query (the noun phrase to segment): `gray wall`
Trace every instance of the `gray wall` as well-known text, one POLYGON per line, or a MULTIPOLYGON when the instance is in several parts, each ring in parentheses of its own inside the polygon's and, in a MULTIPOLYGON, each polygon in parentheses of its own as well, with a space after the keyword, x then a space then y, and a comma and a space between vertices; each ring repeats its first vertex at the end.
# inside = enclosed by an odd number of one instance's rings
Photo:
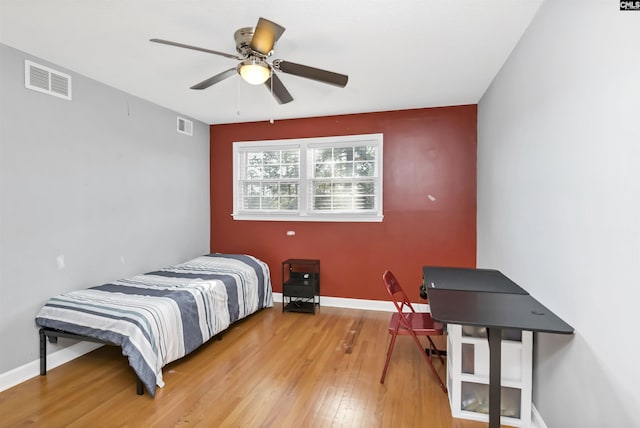
POLYGON ((0 370, 1 374, 38 358, 38 339, 33 317, 49 297, 65 291, 87 287, 184 261, 209 250, 209 130, 206 124, 194 122, 194 136, 190 137, 176 132, 176 113, 0 44, 0 370), (26 89, 24 85, 24 58, 73 75, 73 100, 69 101, 26 89), (58 257, 64 258, 64 269, 58 266, 58 257))
POLYGON ((545 2, 525 35, 480 102, 478 124, 478 267, 497 267, 576 328, 574 337, 543 334, 535 335, 533 401, 548 428, 639 427, 640 383, 640 339, 637 307, 640 301, 640 96, 640 12, 619 12, 617 1, 579 0, 555 0, 545 2))

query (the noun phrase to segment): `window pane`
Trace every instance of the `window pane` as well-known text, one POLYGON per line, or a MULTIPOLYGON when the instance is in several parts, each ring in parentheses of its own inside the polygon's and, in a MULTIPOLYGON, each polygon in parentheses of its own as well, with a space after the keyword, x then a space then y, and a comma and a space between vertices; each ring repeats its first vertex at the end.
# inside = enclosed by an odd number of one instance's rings
POLYGON ((244 184, 244 195, 249 196, 259 196, 261 193, 261 187, 259 184, 245 183, 244 184))
POLYGON ((251 153, 247 153, 247 161, 248 165, 262 165, 263 161, 263 153, 261 152, 249 152, 251 153))
POLYGON ((377 150, 375 146, 360 146, 355 148, 355 161, 372 160, 376 160, 377 150))
POLYGON ((277 183, 271 183, 267 184, 264 184, 262 187, 264 197, 265 196, 277 196, 278 194, 278 187, 279 187, 277 183))
POLYGON ((299 166, 300 156, 299 149, 290 149, 288 150, 277 150, 250 152, 246 153, 246 179, 253 180, 269 179, 288 178, 299 178, 300 174, 299 166))
POLYGON ((260 208, 260 197, 245 197, 244 199, 244 203, 243 207, 244 209, 253 210, 259 210, 260 208))
POLYGON ((353 175, 353 163, 337 163, 334 167, 334 177, 352 177, 353 175))
POLYGON ((334 183, 332 186, 333 193, 336 194, 348 194, 350 195, 352 191, 352 184, 350 183, 334 183))
POLYGON ((261 198, 261 209, 274 210, 278 209, 279 200, 278 197, 272 197, 269 196, 261 198))
POLYGON ((355 176, 374 176, 375 169, 375 163, 373 162, 356 162, 354 166, 355 166, 355 176))
POLYGON ((264 154, 264 163, 273 165, 274 164, 279 164, 280 162, 280 153, 282 153, 278 150, 276 151, 266 151, 262 154, 264 154))
POLYGON ((291 180, 298 180, 300 176, 300 148, 293 149, 272 150, 245 152, 246 170, 242 185, 242 206, 244 210, 262 211, 295 210, 299 210, 299 200, 298 196, 299 186, 297 181, 291 182, 291 180), (290 182, 281 182, 280 179, 286 179, 290 182))
POLYGON ((372 194, 372 196, 356 196, 354 199, 354 208, 360 210, 373 210, 375 207, 375 198, 372 194))
POLYGON ((349 147, 345 148, 338 148, 334 149, 334 155, 333 160, 337 162, 353 161, 353 147, 349 147))
POLYGON ((357 182, 359 183, 355 183, 355 193, 361 195, 375 195, 375 186, 373 182, 357 182))
POLYGON ((299 149, 294 149, 296 150, 283 150, 282 153, 282 162, 288 164, 299 164, 300 158, 299 149))
POLYGON ((352 209, 353 204, 352 203, 352 197, 350 196, 338 196, 340 195, 333 197, 333 209, 336 210, 348 210, 352 209))
POLYGON ((299 165, 283 165, 281 174, 282 178, 299 178, 299 165))
POLYGON ((280 183, 280 190, 279 194, 282 195, 298 195, 298 186, 299 185, 295 184, 282 183, 281 185, 280 183))
POLYGON ((280 208, 284 210, 297 210, 298 208, 298 198, 296 197, 281 197, 280 200, 280 208))
POLYGON ((313 191, 315 195, 330 195, 331 193, 331 185, 330 183, 322 182, 315 182, 314 185, 314 189, 313 191))
POLYGON ((276 179, 280 177, 280 170, 279 166, 276 166, 268 165, 264 167, 264 178, 271 179, 276 179))
POLYGON ((261 179, 263 174, 263 171, 261 166, 249 166, 247 170, 247 178, 250 179, 261 179))
POLYGON ((315 166, 315 177, 320 178, 331 178, 332 176, 332 165, 329 163, 324 164, 322 163, 317 163, 315 166))
POLYGON ((314 149, 314 162, 319 163, 324 163, 331 162, 333 159, 333 149, 331 148, 327 148, 325 149, 314 149))
POLYGON ((331 197, 320 196, 316 196, 315 198, 314 196, 314 201, 313 208, 316 210, 322 211, 326 210, 330 210, 332 209, 331 202, 331 197))
POLYGON ((353 182, 323 182, 314 182, 313 193, 313 210, 320 211, 347 211, 370 210, 375 210, 375 183, 371 181, 351 183, 353 182))

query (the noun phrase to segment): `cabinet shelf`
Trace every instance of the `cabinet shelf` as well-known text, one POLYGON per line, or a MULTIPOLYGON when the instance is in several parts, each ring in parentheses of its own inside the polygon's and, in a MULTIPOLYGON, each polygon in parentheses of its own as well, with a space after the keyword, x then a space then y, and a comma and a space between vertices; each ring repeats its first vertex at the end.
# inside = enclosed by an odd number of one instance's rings
MULTIPOLYGON (((469 374, 462 373, 460 376, 460 381, 463 382, 477 383, 480 384, 489 385, 489 377, 485 376, 480 376, 469 374)), ((514 388, 523 388, 523 383, 519 381, 514 381, 506 379, 501 379, 501 386, 505 387, 514 388)))
MULTIPOLYGON (((448 338, 447 381, 449 393, 449 399, 453 417, 488 422, 489 372, 489 349, 485 330, 477 327, 449 324, 447 328, 448 338)), ((533 336, 531 331, 503 331, 501 370, 501 425, 520 427, 529 427, 531 422, 532 349, 533 336)))
POLYGON ((283 312, 287 311, 292 312, 315 313, 316 306, 320 307, 320 261, 315 259, 288 259, 282 262, 282 272, 283 312))
MULTIPOLYGON (((460 413, 459 418, 478 421, 484 422, 488 422, 488 417, 485 413, 473 412, 474 411, 461 410, 460 413)), ((517 427, 523 427, 521 419, 514 418, 502 415, 501 416, 501 425, 505 425, 517 427)))
POLYGON ((299 300, 293 300, 285 305, 283 308, 283 311, 294 312, 310 313, 314 313, 315 309, 315 303, 311 302, 299 300))
MULTIPOLYGON (((468 337, 463 336, 459 339, 461 343, 477 344, 481 344, 483 345, 488 343, 488 338, 468 337)), ((503 340, 501 341, 503 347, 518 347, 518 348, 522 347, 522 342, 520 341, 503 340)))

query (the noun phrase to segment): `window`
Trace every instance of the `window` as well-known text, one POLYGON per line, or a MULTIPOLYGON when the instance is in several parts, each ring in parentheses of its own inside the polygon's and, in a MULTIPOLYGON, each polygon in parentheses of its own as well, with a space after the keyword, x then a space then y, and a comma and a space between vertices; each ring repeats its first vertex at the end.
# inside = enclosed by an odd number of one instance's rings
POLYGON ((237 220, 336 221, 382 221, 382 168, 383 138, 381 133, 349 136, 246 142, 234 142, 233 147, 234 175, 234 202, 233 217, 237 220))

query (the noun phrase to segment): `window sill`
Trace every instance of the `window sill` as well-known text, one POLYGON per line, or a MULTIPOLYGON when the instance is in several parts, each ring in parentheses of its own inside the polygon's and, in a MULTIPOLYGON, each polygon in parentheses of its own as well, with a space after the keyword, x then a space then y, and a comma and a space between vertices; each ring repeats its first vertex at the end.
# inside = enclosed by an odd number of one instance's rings
POLYGON ((314 222, 382 222, 384 217, 383 215, 360 216, 356 215, 350 215, 346 214, 342 215, 317 215, 303 216, 297 215, 293 216, 289 215, 279 215, 275 214, 265 215, 231 214, 234 220, 245 221, 263 221, 314 222))

